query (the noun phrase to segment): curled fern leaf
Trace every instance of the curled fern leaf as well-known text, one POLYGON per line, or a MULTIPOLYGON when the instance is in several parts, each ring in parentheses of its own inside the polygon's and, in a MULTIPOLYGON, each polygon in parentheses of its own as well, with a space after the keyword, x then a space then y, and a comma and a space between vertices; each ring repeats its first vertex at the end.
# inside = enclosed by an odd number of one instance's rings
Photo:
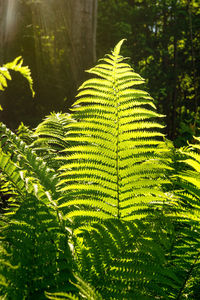
POLYGON ((1 67, 0 68, 0 90, 4 90, 7 86, 7 80, 11 80, 11 76, 9 70, 12 70, 18 72, 24 77, 26 78, 29 84, 30 89, 34 98, 35 93, 33 89, 33 81, 31 76, 31 72, 28 66, 23 66, 23 60, 21 56, 20 56, 16 58, 11 62, 5 64, 1 67))

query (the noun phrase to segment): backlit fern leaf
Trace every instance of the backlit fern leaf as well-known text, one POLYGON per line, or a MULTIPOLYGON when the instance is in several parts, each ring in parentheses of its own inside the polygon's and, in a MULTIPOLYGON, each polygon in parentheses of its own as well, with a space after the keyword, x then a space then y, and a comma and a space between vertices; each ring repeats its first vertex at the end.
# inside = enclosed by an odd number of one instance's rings
POLYGON ((39 180, 42 185, 44 185, 47 191, 49 190, 53 193, 56 193, 56 188, 55 186, 58 180, 54 171, 48 167, 45 161, 36 155, 32 149, 23 141, 15 134, 4 125, 5 124, 0 123, 0 129, 1 147, 5 153, 10 153, 12 156, 12 161, 16 162, 18 165, 20 167, 27 170, 31 174, 39 180))
MULTIPOLYGON (((23 60, 21 56, 20 56, 16 58, 11 62, 5 64, 1 67, 0 68, 0 91, 4 91, 7 86, 7 81, 10 80, 11 80, 11 76, 9 70, 12 70, 18 72, 24 77, 26 78, 29 84, 30 90, 31 88, 32 96, 36 95, 33 89, 33 81, 31 76, 31 72, 28 66, 23 66, 23 60)), ((0 107, 1 109, 1 105, 0 107)))
POLYGON ((39 124, 35 130, 33 135, 34 139, 33 143, 31 145, 35 152, 45 160, 49 166, 57 170, 62 164, 62 160, 56 160, 57 155, 62 156, 62 152, 69 144, 65 141, 66 131, 65 126, 73 121, 70 115, 66 113, 53 113, 46 117, 44 121, 39 124))
POLYGON ((171 252, 172 264, 176 264, 177 273, 182 282, 177 293, 177 299, 183 299, 187 298, 194 299, 198 299, 200 295, 199 288, 194 288, 195 284, 197 287, 200 283, 200 279, 199 275, 200 269, 200 198, 200 156, 199 152, 200 148, 199 142, 200 138, 195 138, 198 143, 188 146, 190 147, 180 149, 179 152, 181 156, 180 162, 181 166, 181 169, 175 177, 175 181, 178 188, 177 193, 180 199, 181 209, 177 217, 177 235, 176 242, 171 252))
POLYGON ((27 145, 30 145, 33 141, 34 140, 33 135, 33 131, 27 126, 22 123, 24 122, 21 122, 21 123, 18 127, 16 131, 17 136, 19 136, 19 138, 23 140, 27 145))
POLYGON ((65 228, 61 213, 59 213, 56 205, 55 178, 53 170, 49 170, 42 160, 37 157, 31 150, 12 133, 8 131, 6 135, 3 135, 4 143, 7 142, 16 147, 16 152, 14 156, 14 162, 12 156, 9 152, 5 153, 0 149, 0 170, 14 192, 8 206, 3 213, 1 221, 0 244, 4 251, 0 255, 0 259, 3 263, 0 269, 1 276, 9 283, 5 289, 1 280, 0 294, 8 299, 36 299, 44 299, 44 290, 53 291, 58 289, 65 291, 69 284, 69 278, 72 278, 71 271, 71 252, 68 243, 68 233, 65 228), (20 161, 15 161, 15 155, 22 155, 20 161), (43 171, 45 167, 46 173, 43 171))
POLYGON ((44 203, 38 198, 28 194, 25 200, 12 216, 5 214, 4 216, 5 226, 1 229, 2 245, 9 255, 3 255, 3 259, 13 266, 17 266, 16 270, 6 265, 2 268, 1 272, 9 283, 7 290, 6 288, 7 299, 35 299, 44 299, 43 295, 45 290, 51 291, 58 290, 66 290, 66 287, 69 287, 68 281, 71 276, 70 263, 71 257, 66 238, 68 237, 62 232, 56 217, 56 213, 49 207, 48 203, 44 203), (62 245, 64 240, 64 245, 62 245))
MULTIPOLYGON (((44 121, 39 124, 34 132, 34 136, 38 139, 33 143, 34 149, 36 145, 38 145, 43 144, 47 146, 52 150, 58 151, 62 150, 67 147, 67 143, 64 141, 65 133, 65 127, 68 123, 72 122, 72 120, 69 114, 56 113, 52 113, 52 114, 46 117, 44 121)), ((45 149, 48 147, 44 147, 45 149)))
POLYGON ((111 55, 102 60, 100 64, 88 71, 90 73, 99 77, 90 79, 83 83, 77 96, 78 100, 73 104, 73 118, 77 121, 66 126, 68 131, 65 141, 74 144, 64 150, 68 154, 65 165, 61 167, 63 171, 60 189, 66 194, 61 201, 61 206, 66 212, 67 218, 74 218, 91 217, 103 219, 114 217, 131 220, 145 216, 152 203, 160 205, 166 200, 166 196, 162 191, 161 186, 168 182, 165 174, 168 167, 166 158, 162 161, 162 155, 168 150, 163 141, 163 135, 159 131, 163 126, 156 122, 155 118, 163 116, 156 112, 152 99, 147 92, 138 89, 134 87, 145 82, 125 61, 123 57, 119 54, 122 40, 115 48, 111 55))
POLYGON ((101 224, 94 223, 91 228, 85 228, 75 231, 78 237, 77 244, 75 248, 81 274, 87 281, 96 286, 97 290, 101 293, 104 299, 158 299, 169 299, 178 288, 180 283, 174 272, 173 267, 167 267, 167 261, 165 255, 170 245, 170 243, 164 228, 159 228, 159 222, 133 222, 122 221, 115 219, 105 221, 101 224))
POLYGON ((74 300, 86 299, 89 300, 103 300, 103 299, 99 293, 89 284, 81 278, 79 276, 75 275, 76 283, 73 283, 73 284, 78 290, 78 296, 74 295, 76 294, 68 293, 45 293, 48 299, 57 300, 67 299, 74 300))

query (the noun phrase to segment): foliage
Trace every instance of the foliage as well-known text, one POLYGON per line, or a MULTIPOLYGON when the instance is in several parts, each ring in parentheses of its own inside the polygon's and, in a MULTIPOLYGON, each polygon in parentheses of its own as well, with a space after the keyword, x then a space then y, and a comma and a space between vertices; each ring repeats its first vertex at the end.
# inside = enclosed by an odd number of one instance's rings
POLYGON ((55 158, 63 155, 63 150, 68 146, 68 142, 65 140, 67 133, 65 127, 74 121, 69 114, 65 113, 66 114, 60 113, 51 113, 51 115, 46 117, 44 121, 38 125, 33 134, 34 141, 33 139, 31 146, 38 155, 43 157, 44 160, 52 167, 57 170, 62 164, 61 159, 60 161, 55 158))
POLYGON ((166 196, 159 187, 169 182, 164 172, 170 168, 167 164, 167 148, 162 140, 163 134, 156 129, 164 127, 156 122, 156 118, 161 116, 155 111, 155 107, 149 94, 134 87, 145 81, 138 75, 132 69, 119 54, 121 44, 118 44, 112 53, 99 64, 88 72, 99 77, 87 80, 81 87, 77 96, 78 100, 74 104, 72 117, 78 122, 70 123, 67 127, 69 131, 65 140, 74 145, 64 151, 71 154, 66 157, 68 163, 61 167, 63 179, 59 184, 64 195, 62 199, 60 208, 65 208, 67 218, 81 217, 85 216, 100 219, 115 217, 119 219, 130 220, 144 216, 153 202, 155 209, 157 203, 162 206, 166 200, 166 196))
POLYGON ((8 262, 1 270, 1 274, 6 278, 6 282, 9 282, 9 287, 5 293, 8 299, 19 299, 35 299, 36 296, 43 299, 43 294, 45 290, 54 288, 60 285, 60 288, 65 289, 62 285, 66 282, 70 276, 70 251, 67 242, 67 237, 62 220, 61 214, 58 215, 55 203, 53 200, 56 195, 55 187, 57 180, 53 170, 48 168, 44 162, 14 134, 7 129, 3 124, 1 128, 2 146, 0 161, 1 169, 6 179, 10 184, 15 193, 9 202, 8 212, 3 215, 2 223, 1 238, 2 246, 6 255, 2 258, 8 262), (7 269, 7 264, 11 265, 11 269, 7 269), (13 153, 12 160, 9 152, 13 153), (13 272, 14 266, 16 270, 13 272), (65 274, 63 279, 63 271, 65 274))
POLYGON ((31 72, 28 66, 22 66, 23 62, 23 60, 21 56, 20 56, 16 58, 11 62, 5 64, 1 67, 0 68, 0 91, 4 91, 7 86, 7 81, 10 80, 11 80, 11 76, 9 70, 16 71, 14 72, 18 72, 25 78, 26 78, 29 84, 30 90, 31 88, 32 95, 34 98, 35 93, 33 89, 33 81, 31 76, 31 72))
POLYGON ((8 203, 2 210, 0 237, 0 295, 5 299, 141 299, 198 299, 199 265, 199 228, 199 174, 200 168, 199 145, 195 144, 177 151, 170 142, 164 140, 164 136, 161 132, 163 126, 156 120, 163 116, 157 113, 152 99, 148 93, 135 87, 145 81, 124 61, 120 53, 122 41, 116 45, 112 54, 108 55, 95 67, 88 71, 95 77, 86 81, 80 88, 71 117, 67 114, 51 114, 33 131, 22 125, 18 130, 18 136, 1 123, 0 132, 1 143, 0 158, 0 168, 4 184, 3 193, 9 195, 8 203))

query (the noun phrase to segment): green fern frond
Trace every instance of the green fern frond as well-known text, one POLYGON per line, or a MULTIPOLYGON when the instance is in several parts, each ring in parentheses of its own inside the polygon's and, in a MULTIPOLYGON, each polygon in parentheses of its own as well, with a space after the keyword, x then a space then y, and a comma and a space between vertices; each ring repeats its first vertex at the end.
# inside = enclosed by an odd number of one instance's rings
POLYGON ((33 89, 33 81, 31 76, 31 72, 28 66, 23 66, 23 60, 21 56, 20 56, 16 58, 11 62, 5 64, 1 67, 0 68, 0 90, 4 91, 3 90, 7 87, 7 81, 10 80, 11 80, 11 76, 9 70, 14 70, 12 71, 18 72, 25 78, 26 78, 29 84, 30 89, 32 93, 33 98, 35 94, 35 93, 33 89))
POLYGON ((175 299, 184 299, 188 297, 192 299, 192 291, 196 281, 196 277, 200 270, 199 266, 200 258, 200 215, 200 166, 199 143, 194 145, 190 145, 186 148, 183 148, 178 151, 179 159, 177 163, 178 174, 173 177, 174 182, 176 186, 176 191, 179 201, 179 211, 175 213, 175 218, 174 222, 176 230, 176 235, 175 242, 171 250, 171 263, 175 266, 177 275, 180 279, 181 282, 177 290, 175 299))
POLYGON ((174 291, 178 290, 180 283, 172 267, 168 266, 165 254, 167 250, 165 246, 169 247, 170 242, 164 229, 158 229, 159 224, 145 222, 141 223, 137 222, 123 222, 116 219, 106 221, 102 224, 94 223, 91 228, 78 228, 75 232, 79 238, 75 247, 80 270, 82 277, 88 280, 91 284, 96 286, 98 291, 102 294, 103 299, 155 299, 160 297, 164 299, 170 299, 170 295, 172 296, 174 291), (164 247, 163 240, 167 242, 164 247))
POLYGON ((69 287, 69 281, 72 277, 71 272, 71 254, 67 242, 67 235, 62 232, 56 217, 56 212, 52 210, 47 203, 43 203, 45 199, 35 197, 29 194, 16 212, 11 218, 9 214, 4 215, 5 225, 1 230, 1 235, 3 247, 8 251, 9 255, 3 255, 3 259, 11 265, 19 265, 16 269, 10 268, 6 265, 2 268, 1 272, 10 284, 7 289, 8 299, 33 299, 42 296, 45 290, 50 291, 60 289, 66 290, 64 286, 69 287))
POLYGON ((25 143, 15 134, 7 128, 4 124, 0 123, 0 129, 1 147, 5 153, 12 153, 12 160, 17 163, 19 167, 24 168, 31 174, 40 181, 43 186, 44 184, 46 191, 50 190, 52 193, 56 193, 56 189, 55 185, 57 184, 58 180, 54 171, 54 170, 50 169, 44 161, 34 153, 32 149, 25 143))
POLYGON ((81 299, 94 300, 103 300, 103 299, 99 293, 87 282, 83 280, 80 276, 75 275, 76 283, 72 283, 77 289, 78 293, 77 291, 78 296, 75 295, 71 293, 45 293, 48 299, 57 300, 66 299, 77 300, 81 299))
POLYGON ((55 300, 69 299, 72 300, 80 300, 80 298, 71 293, 64 293, 60 292, 56 293, 50 293, 46 292, 45 295, 48 299, 55 300))
POLYGON ((44 121, 39 124, 35 130, 33 136, 34 140, 31 146, 33 150, 47 162, 48 166, 58 170, 62 163, 62 155, 63 157, 62 150, 68 147, 68 143, 65 139, 67 132, 65 128, 70 123, 74 122, 70 115, 66 113, 51 113, 51 115, 47 116, 44 121), (57 159, 58 155, 60 158, 59 160, 57 159))
POLYGON ((9 182, 10 182, 14 189, 20 197, 25 198, 25 184, 22 180, 20 174, 20 168, 14 164, 11 160, 9 155, 5 154, 0 148, 0 169, 5 175, 8 181, 9 182))
POLYGON ((73 121, 70 116, 69 114, 56 113, 52 113, 52 114, 46 117, 45 120, 38 125, 34 133, 34 136, 38 139, 33 143, 33 147, 44 144, 46 146, 48 145, 50 149, 51 149, 57 152, 67 147, 67 143, 64 140, 65 135, 66 131, 65 130, 65 126, 73 121))
POLYGON ((68 243, 68 233, 65 228, 64 221, 57 208, 56 203, 49 192, 42 186, 37 178, 27 176, 29 170, 23 170, 16 164, 12 161, 10 156, 1 150, 0 155, 0 169, 7 180, 12 186, 16 194, 14 198, 10 203, 9 207, 5 210, 1 220, 0 245, 5 251, 0 254, 0 258, 4 263, 1 269, 1 275, 10 283, 6 291, 9 299, 21 299, 26 298, 33 299, 43 294, 45 290, 65 289, 65 286, 69 288, 69 278, 72 279, 71 270, 71 252, 68 243), (16 264, 19 268, 12 269, 16 264), (14 201, 18 201, 16 206, 14 201))
POLYGON ((29 145, 33 142, 34 138, 33 136, 33 132, 29 127, 24 125, 22 121, 21 123, 18 127, 16 131, 17 136, 21 139, 28 145, 29 145))
POLYGON ((167 198, 162 189, 162 185, 168 182, 165 175, 170 169, 166 153, 168 151, 163 140, 164 135, 158 130, 164 127, 154 120, 163 116, 155 112, 155 106, 149 94, 141 90, 135 88, 136 85, 144 83, 144 79, 133 70, 119 53, 122 41, 116 47, 110 56, 102 61, 88 72, 99 77, 87 80, 80 88, 77 96, 78 100, 72 106, 73 117, 77 122, 66 125, 68 131, 64 141, 74 145, 66 148, 67 157, 63 159, 65 163, 61 168, 63 174, 61 174, 60 189, 65 195, 62 199, 60 208, 65 208, 66 217, 75 218, 82 214, 88 217, 90 213, 93 217, 98 213, 100 219, 115 217, 130 220, 143 216, 151 206, 165 202, 167 198))

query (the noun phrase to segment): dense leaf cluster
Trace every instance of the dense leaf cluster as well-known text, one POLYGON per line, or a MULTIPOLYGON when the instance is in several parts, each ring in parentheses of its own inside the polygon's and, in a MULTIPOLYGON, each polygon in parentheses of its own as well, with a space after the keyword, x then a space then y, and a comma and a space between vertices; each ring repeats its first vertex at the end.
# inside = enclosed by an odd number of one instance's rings
POLYGON ((35 130, 30 130, 22 124, 15 135, 2 123, 0 128, 1 146, 0 150, 1 198, 6 197, 6 203, 2 204, 0 239, 0 294, 3 299, 125 299, 198 299, 199 265, 200 235, 199 236, 200 160, 198 138, 196 144, 182 149, 175 149, 161 132, 163 126, 156 120, 163 116, 157 113, 154 102, 148 93, 138 88, 144 81, 126 62, 120 54, 121 40, 112 53, 108 55, 95 67, 89 71, 94 77, 88 80, 80 87, 77 99, 72 108, 72 115, 51 113, 35 130))

